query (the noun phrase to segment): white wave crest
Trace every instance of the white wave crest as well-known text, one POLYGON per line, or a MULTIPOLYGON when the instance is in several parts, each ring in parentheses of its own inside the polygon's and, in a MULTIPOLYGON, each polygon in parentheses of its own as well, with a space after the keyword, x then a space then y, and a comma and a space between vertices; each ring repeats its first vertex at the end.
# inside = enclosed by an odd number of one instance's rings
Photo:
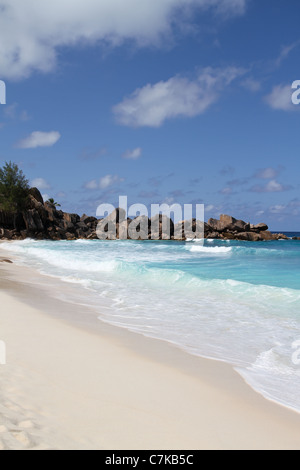
POLYGON ((218 255, 221 254, 221 255, 230 253, 232 251, 232 247, 215 247, 195 246, 191 246, 193 247, 189 248, 191 252, 197 252, 210 256, 218 255))

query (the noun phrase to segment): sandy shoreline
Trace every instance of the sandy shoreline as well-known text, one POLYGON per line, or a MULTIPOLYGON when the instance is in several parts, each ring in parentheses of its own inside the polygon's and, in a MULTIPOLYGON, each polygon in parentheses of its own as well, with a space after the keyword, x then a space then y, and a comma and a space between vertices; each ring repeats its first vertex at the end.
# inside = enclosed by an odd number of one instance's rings
MULTIPOLYGON (((7 349, 7 364, 0 367, 0 449, 179 449, 300 449, 300 415, 268 401, 253 391, 229 365, 191 356, 167 343, 150 339, 101 323, 86 307, 69 304, 51 297, 45 288, 34 288, 28 281, 28 275, 34 276, 32 270, 5 263, 0 263, 0 340, 5 341, 7 349), (89 321, 83 322, 83 312, 89 321)), ((63 286, 64 295, 67 295, 67 286, 63 286)))

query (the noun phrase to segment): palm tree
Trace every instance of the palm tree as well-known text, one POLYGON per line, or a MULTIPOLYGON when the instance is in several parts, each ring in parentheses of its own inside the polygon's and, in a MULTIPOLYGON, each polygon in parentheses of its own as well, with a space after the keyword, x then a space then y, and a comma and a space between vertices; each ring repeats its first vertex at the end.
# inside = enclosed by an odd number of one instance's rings
POLYGON ((52 198, 50 198, 45 202, 56 207, 61 207, 61 205, 59 203, 55 202, 56 201, 52 198))

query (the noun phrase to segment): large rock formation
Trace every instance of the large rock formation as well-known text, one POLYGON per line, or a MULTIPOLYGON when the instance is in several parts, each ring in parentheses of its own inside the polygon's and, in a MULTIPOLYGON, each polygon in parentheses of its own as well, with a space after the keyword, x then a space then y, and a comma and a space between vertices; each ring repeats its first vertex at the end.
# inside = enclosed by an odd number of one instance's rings
POLYGON ((194 219, 177 222, 174 227, 174 239, 179 240, 183 240, 197 238, 203 238, 211 232, 211 227, 209 227, 207 223, 202 222, 193 218, 194 219))
POLYGON ((150 219, 145 216, 139 216, 132 220, 127 218, 124 210, 119 208, 103 220, 98 220, 85 214, 81 218, 78 214, 66 213, 57 209, 55 205, 49 203, 45 203, 38 189, 32 188, 29 192, 26 209, 22 212, 11 213, 0 211, 0 239, 17 240, 28 238, 56 240, 95 239, 131 239, 142 240, 146 239, 159 240, 167 239, 184 240, 188 238, 201 237, 212 239, 222 239, 252 241, 259 241, 287 239, 285 235, 268 232, 268 226, 264 224, 253 225, 224 214, 220 216, 220 220, 210 218, 207 224, 193 219, 189 221, 182 221, 174 225, 173 221, 165 215, 156 215, 150 219))
POLYGON ((237 232, 249 232, 250 230, 250 223, 247 223, 241 220, 238 220, 233 217, 226 215, 221 215, 220 220, 214 219, 209 219, 208 224, 215 232, 223 233, 230 232, 232 233, 237 232))
POLYGON ((98 222, 97 218, 84 216, 81 220, 77 214, 69 214, 58 210, 54 205, 44 202, 39 190, 35 188, 30 188, 25 210, 21 213, 7 213, 0 210, 0 238, 12 240, 23 239, 28 238, 58 240, 85 238, 97 238, 96 233, 96 227, 98 222))
POLYGON ((288 239, 288 237, 282 234, 273 234, 268 230, 268 226, 266 224, 262 223, 255 225, 239 220, 227 215, 221 215, 220 220, 214 219, 209 219, 208 224, 210 229, 206 230, 206 238, 216 238, 247 241, 263 241, 284 239, 288 239))
POLYGON ((158 214, 157 215, 153 217, 150 219, 151 229, 151 239, 154 240, 163 240, 161 239, 168 240, 174 237, 174 224, 172 220, 168 217, 166 215, 158 214))

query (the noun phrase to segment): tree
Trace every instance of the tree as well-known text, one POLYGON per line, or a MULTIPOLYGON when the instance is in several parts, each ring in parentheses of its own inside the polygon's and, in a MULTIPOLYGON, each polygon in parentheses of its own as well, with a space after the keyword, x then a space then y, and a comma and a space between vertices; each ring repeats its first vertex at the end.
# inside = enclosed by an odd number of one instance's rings
POLYGON ((55 202, 56 201, 52 198, 49 198, 47 202, 46 200, 47 203, 56 207, 61 207, 61 205, 59 203, 55 202))
POLYGON ((12 212, 22 211, 25 207, 29 189, 29 183, 24 174, 18 167, 18 166, 10 161, 8 164, 7 161, 3 167, 4 168, 0 168, 0 208, 5 211, 12 212))

